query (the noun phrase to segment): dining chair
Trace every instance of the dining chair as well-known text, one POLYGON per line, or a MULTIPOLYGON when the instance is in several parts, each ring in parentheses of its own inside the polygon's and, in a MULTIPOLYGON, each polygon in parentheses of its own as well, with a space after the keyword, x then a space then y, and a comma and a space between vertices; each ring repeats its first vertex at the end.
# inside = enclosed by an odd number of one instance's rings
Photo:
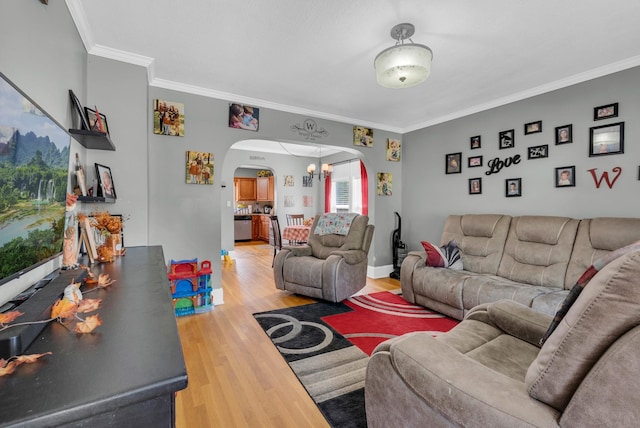
POLYGON ((273 233, 274 258, 272 262, 272 268, 274 265, 275 258, 277 251, 282 250, 282 238, 280 228, 279 221, 276 215, 271 216, 271 221, 273 233))
POLYGON ((304 215, 302 214, 286 214, 287 224, 287 225, 291 226, 292 225, 303 225, 304 223, 304 215))

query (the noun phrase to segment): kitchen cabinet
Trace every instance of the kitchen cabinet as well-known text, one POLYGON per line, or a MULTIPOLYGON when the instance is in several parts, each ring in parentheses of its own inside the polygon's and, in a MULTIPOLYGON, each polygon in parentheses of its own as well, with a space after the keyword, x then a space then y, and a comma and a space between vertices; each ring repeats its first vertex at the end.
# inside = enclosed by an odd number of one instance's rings
POLYGON ((259 240, 260 233, 261 219, 262 215, 253 215, 252 218, 252 240, 257 241, 255 240, 259 240))
POLYGON ((270 216, 266 215, 262 215, 261 217, 260 215, 260 221, 259 240, 266 241, 264 242, 269 242, 269 236, 270 232, 271 224, 270 216))
POLYGON ((256 180, 256 200, 262 202, 270 201, 270 202, 274 200, 274 179, 273 175, 268 177, 258 177, 256 180))
POLYGON ((256 201, 256 179, 254 178, 237 177, 234 179, 235 201, 256 201))

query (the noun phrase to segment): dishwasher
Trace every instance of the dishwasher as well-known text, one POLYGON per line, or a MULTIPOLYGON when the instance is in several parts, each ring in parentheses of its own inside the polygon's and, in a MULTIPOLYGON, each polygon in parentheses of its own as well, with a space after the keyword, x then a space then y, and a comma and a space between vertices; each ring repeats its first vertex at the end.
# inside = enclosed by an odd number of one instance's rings
POLYGON ((252 215, 234 215, 234 241, 252 241, 252 215))

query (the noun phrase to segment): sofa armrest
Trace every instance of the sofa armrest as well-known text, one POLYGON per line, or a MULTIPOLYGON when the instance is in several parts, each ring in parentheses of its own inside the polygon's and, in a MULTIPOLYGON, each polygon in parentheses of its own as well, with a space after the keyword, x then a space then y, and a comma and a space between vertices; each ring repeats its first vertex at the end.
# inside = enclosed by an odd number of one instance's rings
POLYGON ((487 305, 486 309, 488 317, 492 324, 506 333, 510 335, 534 345, 540 347, 540 340, 547 330, 552 320, 551 316, 537 311, 514 301, 508 300, 501 300, 487 305))
MULTIPOLYGON (((558 411, 545 404, 530 397, 522 382, 500 374, 433 337, 428 333, 414 335, 392 343, 388 351, 381 350, 373 353, 367 367, 367 381, 379 371, 395 371, 408 386, 406 394, 415 394, 446 419, 454 426, 557 426, 558 411), (377 366, 386 357, 390 362, 384 367, 377 366)), ((375 391, 365 391, 368 396, 375 395, 375 391)), ((398 405, 403 402, 403 397, 398 397, 398 405)), ((365 389, 369 388, 369 383, 365 383, 365 389)))

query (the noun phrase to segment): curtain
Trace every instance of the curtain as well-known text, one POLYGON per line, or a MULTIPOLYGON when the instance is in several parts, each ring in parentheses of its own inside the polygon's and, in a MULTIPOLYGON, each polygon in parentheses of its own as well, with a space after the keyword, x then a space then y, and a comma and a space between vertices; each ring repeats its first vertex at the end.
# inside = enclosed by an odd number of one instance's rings
POLYGON ((368 178, 366 170, 364 163, 360 160, 361 183, 362 203, 362 215, 368 215, 368 178))
POLYGON ((331 178, 329 173, 325 178, 325 203, 324 212, 328 214, 331 210, 331 191, 332 183, 331 178))

